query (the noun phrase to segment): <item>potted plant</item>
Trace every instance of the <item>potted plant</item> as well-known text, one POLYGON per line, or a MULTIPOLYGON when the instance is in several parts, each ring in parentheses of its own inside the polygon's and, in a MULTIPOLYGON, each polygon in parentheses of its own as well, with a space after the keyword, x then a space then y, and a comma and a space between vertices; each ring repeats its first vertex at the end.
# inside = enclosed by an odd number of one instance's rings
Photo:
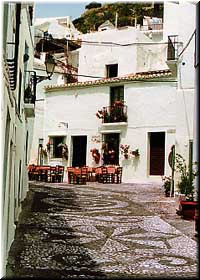
MULTIPOLYGON (((162 177, 164 192, 166 197, 170 197, 171 185, 172 181, 171 176, 166 176, 162 177)), ((171 194, 173 195, 173 189, 171 194)))
POLYGON ((131 154, 137 157, 141 154, 139 154, 139 149, 134 149, 136 150, 131 151, 131 154))
POLYGON ((193 171, 192 166, 188 167, 185 160, 180 154, 176 154, 176 169, 180 174, 180 178, 177 184, 178 189, 180 193, 184 195, 184 198, 180 199, 179 209, 178 214, 179 214, 185 219, 194 219, 195 213, 195 208, 197 207, 198 203, 197 201, 194 201, 194 182, 193 184, 194 179, 197 174, 198 173, 193 171))
POLYGON ((125 159, 128 159, 128 157, 130 145, 124 144, 126 145, 121 144, 120 146, 121 152, 124 156, 125 159))
POLYGON ((98 164, 100 160, 100 154, 98 149, 94 148, 95 149, 91 149, 90 151, 92 154, 92 156, 96 164, 98 164))

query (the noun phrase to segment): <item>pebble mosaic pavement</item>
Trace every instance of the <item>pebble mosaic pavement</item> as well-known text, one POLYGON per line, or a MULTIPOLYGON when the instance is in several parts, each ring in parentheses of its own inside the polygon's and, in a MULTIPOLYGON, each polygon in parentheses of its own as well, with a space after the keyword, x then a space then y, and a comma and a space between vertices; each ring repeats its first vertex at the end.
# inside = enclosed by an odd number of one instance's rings
POLYGON ((156 277, 167 278, 198 278, 197 242, 166 222, 159 216, 145 208, 144 203, 137 203, 137 194, 129 190, 129 186, 123 189, 119 186, 105 185, 101 187, 97 184, 81 186, 60 185, 56 187, 37 183, 31 185, 29 195, 33 199, 27 203, 28 210, 22 212, 17 228, 15 240, 11 248, 8 263, 8 276, 13 277, 55 278, 65 279, 70 278, 152 278, 156 277), (134 196, 136 201, 130 198, 134 196))

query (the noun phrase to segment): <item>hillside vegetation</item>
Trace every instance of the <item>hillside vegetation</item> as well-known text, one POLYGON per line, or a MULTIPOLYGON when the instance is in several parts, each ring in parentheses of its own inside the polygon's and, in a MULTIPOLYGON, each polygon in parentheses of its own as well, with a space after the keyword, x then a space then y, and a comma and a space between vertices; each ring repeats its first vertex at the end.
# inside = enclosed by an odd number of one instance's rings
POLYGON ((135 16, 137 17, 137 23, 142 25, 143 16, 149 16, 162 17, 163 11, 163 4, 159 3, 160 4, 154 4, 150 2, 146 3, 142 2, 138 3, 137 2, 133 3, 130 2, 124 3, 125 2, 107 3, 103 5, 93 2, 85 7, 86 11, 78 18, 73 21, 76 28, 83 33, 86 33, 90 31, 96 31, 101 24, 108 20, 115 25, 116 13, 118 13, 117 27, 128 26, 134 26, 135 16))

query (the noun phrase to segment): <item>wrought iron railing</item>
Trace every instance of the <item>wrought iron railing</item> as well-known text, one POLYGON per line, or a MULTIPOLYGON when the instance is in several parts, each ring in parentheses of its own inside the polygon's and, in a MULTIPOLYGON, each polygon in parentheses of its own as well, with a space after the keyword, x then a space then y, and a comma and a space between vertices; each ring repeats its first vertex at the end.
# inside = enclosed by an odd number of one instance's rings
POLYGON ((178 56, 178 36, 176 35, 172 35, 174 36, 168 36, 168 43, 167 56, 167 60, 176 60, 178 56))
POLYGON ((98 111, 96 115, 97 115, 97 117, 102 119, 102 123, 110 123, 123 122, 127 122, 127 106, 121 103, 117 104, 116 103, 112 106, 103 107, 103 109, 98 111))

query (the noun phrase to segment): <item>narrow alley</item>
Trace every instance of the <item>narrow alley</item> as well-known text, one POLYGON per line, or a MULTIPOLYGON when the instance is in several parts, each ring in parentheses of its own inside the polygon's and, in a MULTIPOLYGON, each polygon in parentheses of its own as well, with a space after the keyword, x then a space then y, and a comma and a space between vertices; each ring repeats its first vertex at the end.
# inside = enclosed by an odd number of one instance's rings
POLYGON ((100 184, 92 181, 86 185, 80 185, 72 186, 65 183, 53 184, 38 182, 31 182, 30 187, 17 227, 15 238, 10 251, 7 268, 7 277, 12 278, 25 277, 62 279, 71 278, 151 278, 155 277, 170 278, 197 278, 198 263, 197 258, 197 238, 195 234, 194 221, 183 220, 176 213, 176 198, 164 196, 162 187, 158 184, 149 183, 143 184, 100 184))

